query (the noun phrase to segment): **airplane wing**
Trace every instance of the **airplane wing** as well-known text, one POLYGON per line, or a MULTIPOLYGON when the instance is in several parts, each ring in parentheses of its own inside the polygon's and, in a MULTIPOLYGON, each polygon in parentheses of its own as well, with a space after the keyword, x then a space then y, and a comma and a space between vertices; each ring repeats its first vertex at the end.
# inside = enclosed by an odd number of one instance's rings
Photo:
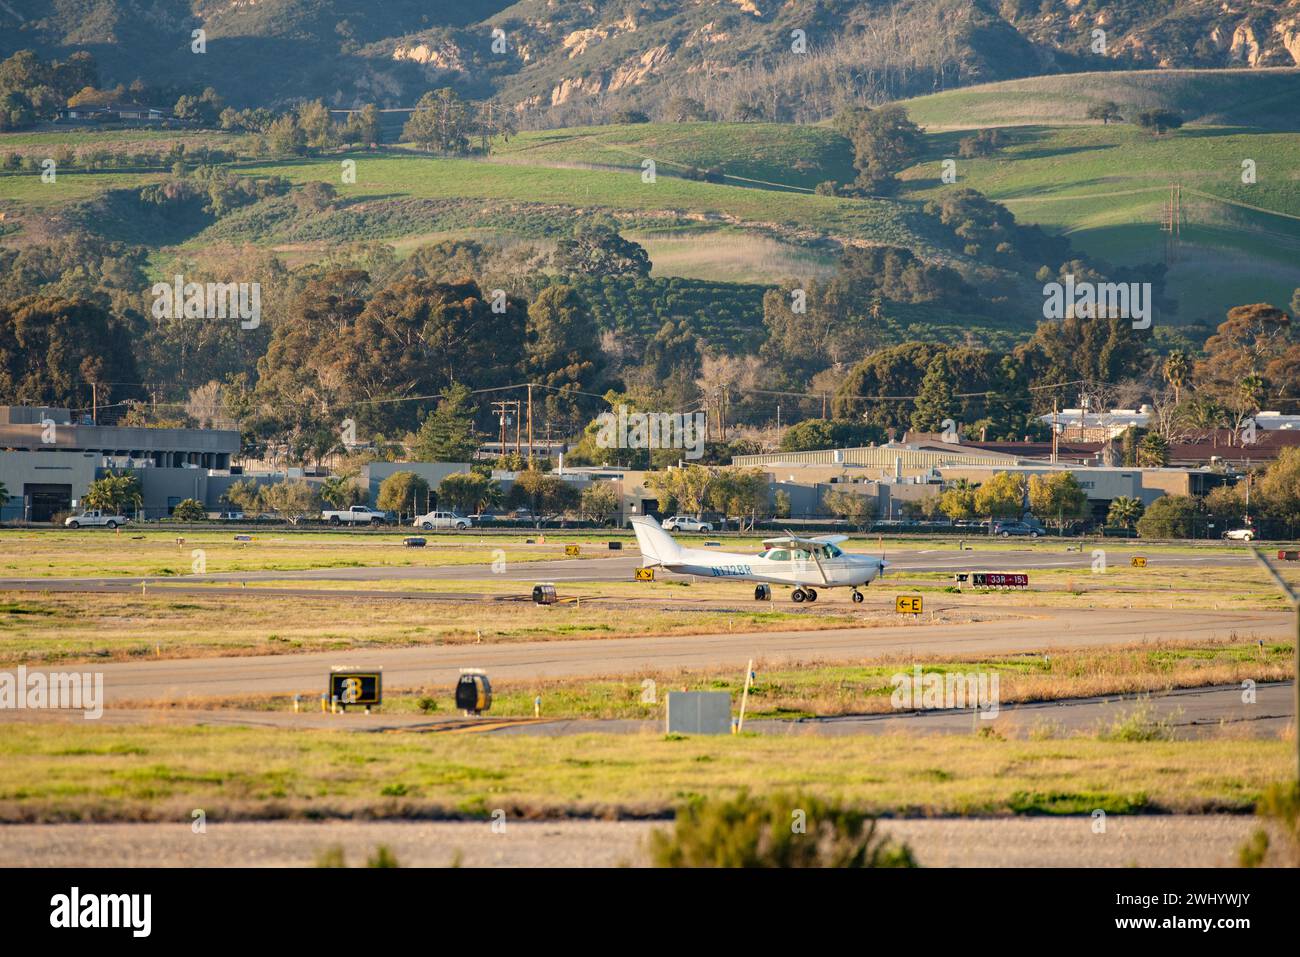
POLYGON ((791 533, 781 537, 763 540, 763 544, 765 548, 781 546, 792 548, 806 548, 815 564, 823 585, 829 585, 829 581, 824 568, 818 555, 817 546, 822 546, 846 540, 849 536, 843 535, 833 535, 808 538, 797 536, 791 533))
POLYGON ((849 536, 845 535, 830 535, 808 538, 798 536, 791 534, 784 536, 762 540, 762 544, 766 547, 784 546, 788 547, 835 544, 848 540, 849 536))

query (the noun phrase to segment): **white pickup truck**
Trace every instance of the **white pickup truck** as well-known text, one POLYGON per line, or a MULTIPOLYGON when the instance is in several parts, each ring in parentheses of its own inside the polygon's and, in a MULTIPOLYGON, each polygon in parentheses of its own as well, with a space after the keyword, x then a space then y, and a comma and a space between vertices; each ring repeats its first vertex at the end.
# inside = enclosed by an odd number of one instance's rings
POLYGON ((425 530, 444 529, 464 530, 469 528, 471 524, 469 519, 452 511, 433 511, 415 518, 414 525, 425 530))
POLYGON ((344 524, 381 526, 390 522, 388 513, 362 505, 355 505, 346 510, 327 510, 322 512, 321 519, 333 526, 344 524))
POLYGON ((74 529, 84 527, 106 527, 112 529, 125 524, 129 521, 127 517, 113 510, 100 510, 96 509, 87 511, 65 518, 65 526, 74 529))

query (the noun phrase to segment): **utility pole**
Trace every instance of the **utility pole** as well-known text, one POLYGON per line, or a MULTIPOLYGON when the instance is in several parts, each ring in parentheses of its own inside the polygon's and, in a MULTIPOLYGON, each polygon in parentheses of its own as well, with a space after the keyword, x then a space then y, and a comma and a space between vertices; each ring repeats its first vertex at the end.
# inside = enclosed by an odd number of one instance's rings
POLYGON ((1170 193, 1162 221, 1161 230, 1167 233, 1166 242, 1166 264, 1172 264, 1177 261, 1179 255, 1180 237, 1182 221, 1181 194, 1181 184, 1172 184, 1170 188, 1170 193))
MULTIPOLYGON (((1266 558, 1258 547, 1253 547, 1252 550, 1256 559, 1265 569, 1289 601, 1296 618, 1295 644, 1294 648, 1296 672, 1297 677, 1293 685, 1293 706, 1294 720, 1300 729, 1300 594, 1293 590, 1266 558)), ((1297 752, 1297 780, 1300 781, 1300 732, 1295 737, 1297 752)))
POLYGON ((513 409, 515 429, 515 452, 518 457, 522 452, 521 437, 520 404, 519 400, 499 400, 492 403, 494 409, 497 413, 499 418, 499 454, 504 458, 507 454, 509 439, 509 422, 508 415, 513 409))
POLYGON ((505 425, 505 416, 500 402, 494 401, 491 403, 494 412, 497 416, 498 426, 497 435, 499 454, 503 454, 505 425))
POLYGON ((1054 398, 1053 403, 1052 440, 1051 461, 1054 465, 1058 462, 1059 446, 1059 430, 1058 399, 1054 398))
MULTIPOLYGON (((1245 524, 1247 528, 1251 527, 1250 508, 1251 477, 1249 458, 1246 459, 1246 483, 1245 506, 1245 524)), ((1297 681, 1300 681, 1300 674, 1297 674, 1297 681)), ((1297 719, 1300 720, 1300 715, 1297 719)))
POLYGON ((528 442, 528 467, 531 471, 533 467, 533 405, 532 394, 533 386, 530 382, 527 387, 527 420, 528 442))
POLYGON ((90 384, 92 388, 92 423, 97 425, 97 383, 93 379, 90 384))

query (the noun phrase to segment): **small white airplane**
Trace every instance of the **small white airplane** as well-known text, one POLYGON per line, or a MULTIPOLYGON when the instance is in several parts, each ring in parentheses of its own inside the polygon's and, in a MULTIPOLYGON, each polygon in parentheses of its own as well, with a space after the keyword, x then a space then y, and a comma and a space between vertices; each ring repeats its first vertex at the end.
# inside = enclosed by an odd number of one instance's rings
POLYGON ((889 563, 883 559, 844 553, 836 545, 849 537, 838 534, 805 539, 794 534, 763 540, 763 551, 756 556, 683 547, 650 516, 637 516, 631 520, 646 567, 659 566, 673 572, 708 578, 728 578, 759 583, 755 589, 755 600, 770 600, 770 584, 795 586, 791 598, 797 603, 816 600, 818 588, 851 587, 854 602, 862 602, 864 597, 858 588, 881 576, 889 563))

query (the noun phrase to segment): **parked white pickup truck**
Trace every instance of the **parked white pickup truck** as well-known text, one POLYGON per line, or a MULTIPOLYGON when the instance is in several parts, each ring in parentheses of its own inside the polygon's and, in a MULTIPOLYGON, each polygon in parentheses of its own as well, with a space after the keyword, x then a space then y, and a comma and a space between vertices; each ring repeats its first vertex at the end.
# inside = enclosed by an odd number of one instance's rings
POLYGON ((65 519, 65 526, 74 529, 82 527, 98 527, 116 528, 127 523, 129 518, 113 510, 88 510, 65 519))
POLYGON ((433 511, 420 516, 416 517, 413 524, 417 527, 427 530, 440 529, 450 529, 461 530, 468 529, 471 524, 469 519, 452 511, 433 511))
POLYGON ((346 510, 327 510, 322 512, 321 519, 333 526, 338 526, 342 524, 365 524, 376 526, 387 524, 389 520, 388 513, 362 505, 355 505, 346 510))

